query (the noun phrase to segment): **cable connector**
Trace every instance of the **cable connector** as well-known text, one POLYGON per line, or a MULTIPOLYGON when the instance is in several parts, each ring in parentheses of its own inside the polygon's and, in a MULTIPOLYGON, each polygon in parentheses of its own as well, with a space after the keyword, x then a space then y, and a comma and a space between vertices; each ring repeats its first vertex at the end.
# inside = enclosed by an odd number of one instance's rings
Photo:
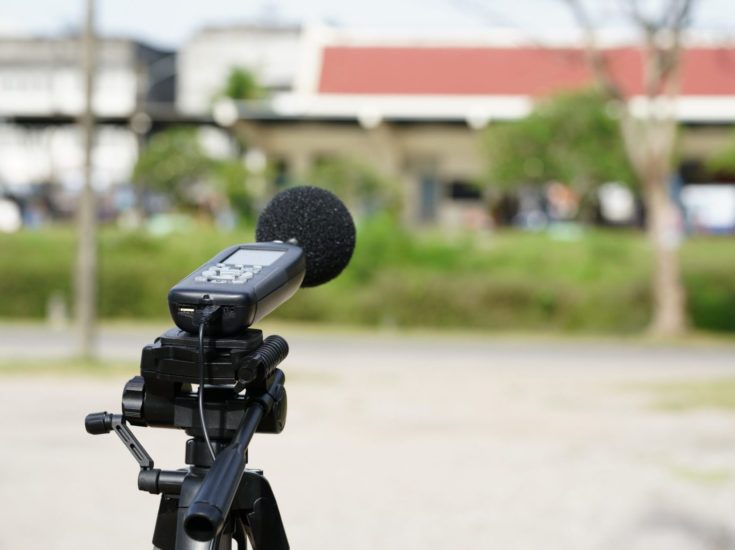
POLYGON ((221 306, 209 304, 201 308, 197 308, 193 315, 193 322, 198 328, 199 366, 200 376, 198 392, 198 409, 201 428, 213 463, 215 460, 215 452, 209 436, 204 410, 205 363, 204 340, 204 334, 208 324, 221 313, 221 306))
POLYGON ((218 318, 221 313, 221 306, 209 304, 202 308, 196 308, 193 314, 193 322, 195 326, 199 327, 203 325, 208 325, 218 318))

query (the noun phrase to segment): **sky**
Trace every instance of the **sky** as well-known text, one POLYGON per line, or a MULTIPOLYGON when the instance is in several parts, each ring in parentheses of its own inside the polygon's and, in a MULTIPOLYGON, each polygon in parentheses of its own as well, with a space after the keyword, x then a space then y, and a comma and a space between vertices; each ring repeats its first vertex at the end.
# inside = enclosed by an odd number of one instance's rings
MULTIPOLYGON (((576 28, 561 0, 264 0, 97 0, 97 25, 103 34, 139 38, 160 46, 175 47, 183 42, 202 26, 258 21, 299 22, 320 20, 348 27, 367 28, 390 31, 403 30, 426 32, 453 32, 502 27, 521 30, 530 34, 550 33, 576 28)), ((84 0, 4 0, 0 6, 0 34, 55 34, 72 31, 80 26, 84 0)), ((695 23, 697 28, 735 35, 735 0, 699 0, 695 23)), ((592 6, 604 6, 598 13, 607 26, 622 26, 621 21, 610 7, 616 0, 588 0, 592 6)), ((641 0, 653 8, 667 0, 641 0)))

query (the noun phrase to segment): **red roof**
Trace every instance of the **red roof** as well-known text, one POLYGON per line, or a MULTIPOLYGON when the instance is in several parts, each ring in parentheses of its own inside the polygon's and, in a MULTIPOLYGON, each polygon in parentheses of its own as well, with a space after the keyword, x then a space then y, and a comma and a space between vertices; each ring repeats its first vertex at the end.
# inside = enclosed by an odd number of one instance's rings
MULTIPOLYGON (((540 96, 564 89, 580 88, 592 80, 581 49, 554 49, 535 47, 500 48, 496 47, 356 47, 330 46, 324 48, 318 90, 321 94, 474 95, 509 95, 540 96)), ((699 95, 728 96, 735 95, 735 47, 722 48, 695 48, 685 51, 683 56, 682 95, 695 96, 699 95)), ((639 94, 642 90, 641 52, 634 48, 619 48, 606 51, 611 70, 627 94, 639 94)))

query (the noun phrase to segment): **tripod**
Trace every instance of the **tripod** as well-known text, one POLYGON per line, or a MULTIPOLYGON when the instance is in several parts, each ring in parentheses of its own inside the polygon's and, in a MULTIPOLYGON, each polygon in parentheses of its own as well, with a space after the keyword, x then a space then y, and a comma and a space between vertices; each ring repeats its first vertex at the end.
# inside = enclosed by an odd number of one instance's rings
POLYGON ((143 350, 140 376, 135 376, 125 385, 122 403, 123 414, 93 413, 86 417, 85 426, 90 435, 115 432, 139 464, 138 489, 162 495, 152 542, 155 548, 161 550, 231 550, 233 539, 241 550, 246 550, 248 539, 254 550, 288 550, 289 546, 273 491, 260 470, 246 469, 248 447, 254 433, 279 433, 284 429, 287 413, 285 375, 277 366, 288 354, 287 342, 278 336, 271 336, 263 340, 261 330, 249 329, 237 337, 205 339, 202 360, 206 365, 207 392, 203 405, 203 425, 197 410, 197 394, 192 392, 191 383, 196 382, 199 356, 196 336, 171 328, 143 350), (153 460, 127 426, 127 422, 134 425, 183 429, 191 437, 186 444, 186 470, 155 470, 153 460), (204 426, 211 439, 211 450, 205 438, 204 426))

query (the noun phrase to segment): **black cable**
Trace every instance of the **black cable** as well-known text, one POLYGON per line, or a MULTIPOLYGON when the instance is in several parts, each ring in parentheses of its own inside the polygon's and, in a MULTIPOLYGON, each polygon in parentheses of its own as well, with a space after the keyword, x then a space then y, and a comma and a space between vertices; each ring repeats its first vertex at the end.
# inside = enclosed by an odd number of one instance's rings
POLYGON ((205 375, 204 346, 204 330, 209 318, 203 319, 199 326, 199 373, 200 375, 198 391, 198 407, 201 426, 208 449, 213 462, 215 459, 215 454, 209 436, 207 427, 204 416, 204 409, 203 405, 204 401, 203 397, 204 393, 205 375))

